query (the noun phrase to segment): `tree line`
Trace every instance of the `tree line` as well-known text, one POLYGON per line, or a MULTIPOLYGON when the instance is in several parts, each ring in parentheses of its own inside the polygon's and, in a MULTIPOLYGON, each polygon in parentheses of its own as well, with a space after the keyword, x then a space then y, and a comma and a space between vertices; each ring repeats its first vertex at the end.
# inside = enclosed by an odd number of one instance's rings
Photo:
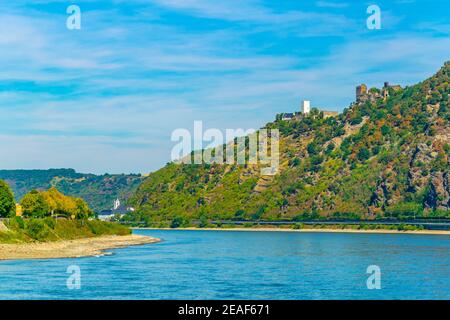
MULTIPOLYGON (((40 218, 51 217, 63 217, 71 219, 85 219, 93 216, 94 212, 90 209, 88 205, 83 199, 67 196, 58 191, 55 187, 53 187, 46 191, 32 190, 23 197, 20 203, 21 212, 24 217, 40 218)), ((9 186, 5 181, 0 180, 0 218, 12 217, 16 216, 16 204, 13 192, 9 186)))

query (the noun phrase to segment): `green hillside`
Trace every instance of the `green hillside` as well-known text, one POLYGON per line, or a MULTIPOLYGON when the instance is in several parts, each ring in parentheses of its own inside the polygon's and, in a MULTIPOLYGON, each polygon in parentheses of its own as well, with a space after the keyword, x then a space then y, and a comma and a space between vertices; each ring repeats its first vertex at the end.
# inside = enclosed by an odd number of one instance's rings
POLYGON ((388 88, 389 97, 383 98, 380 89, 370 89, 367 97, 356 102, 336 117, 325 118, 319 110, 312 110, 309 116, 289 121, 282 121, 279 115, 273 123, 266 124, 266 128, 278 128, 281 134, 280 149, 280 172, 274 176, 261 176, 258 166, 220 165, 188 165, 171 163, 150 175, 141 185, 131 200, 138 211, 127 216, 127 220, 152 222, 169 221, 178 216, 181 220, 228 219, 249 219, 253 220, 298 219, 325 217, 351 217, 365 219, 387 216, 405 217, 410 216, 436 216, 449 217, 450 195, 449 166, 450 140, 449 84, 450 64, 448 61, 434 76, 416 85, 404 88, 388 88))
POLYGON ((78 173, 72 169, 51 169, 47 170, 0 170, 0 179, 5 180, 11 187, 16 197, 16 201, 20 201, 24 195, 34 189, 41 190, 46 190, 52 187, 56 187, 60 191, 65 194, 70 196, 83 198, 93 210, 97 211, 111 209, 113 202, 116 198, 123 200, 127 200, 135 191, 143 179, 141 175, 111 175, 107 174, 103 175, 86 174, 78 173))

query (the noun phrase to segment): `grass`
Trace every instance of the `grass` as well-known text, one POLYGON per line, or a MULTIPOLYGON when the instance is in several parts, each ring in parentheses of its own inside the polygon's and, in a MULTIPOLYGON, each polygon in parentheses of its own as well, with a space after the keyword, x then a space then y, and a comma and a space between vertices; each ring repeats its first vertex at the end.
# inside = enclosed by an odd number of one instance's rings
POLYGON ((0 243, 11 243, 42 242, 87 238, 106 235, 126 235, 131 234, 131 230, 128 228, 119 224, 94 220, 73 220, 48 218, 40 219, 24 219, 17 217, 5 221, 8 231, 0 232, 0 243))

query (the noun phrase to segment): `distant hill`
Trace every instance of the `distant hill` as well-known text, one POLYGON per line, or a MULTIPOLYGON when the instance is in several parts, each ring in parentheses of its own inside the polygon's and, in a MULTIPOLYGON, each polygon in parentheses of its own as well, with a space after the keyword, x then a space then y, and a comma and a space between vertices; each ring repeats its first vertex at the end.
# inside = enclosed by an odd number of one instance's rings
POLYGON ((187 219, 299 219, 325 217, 343 217, 369 219, 386 216, 436 216, 449 217, 450 197, 449 163, 450 141, 449 83, 450 65, 448 61, 434 76, 416 85, 404 88, 397 86, 387 87, 385 92, 374 87, 338 116, 325 118, 319 110, 312 110, 308 116, 284 122, 279 115, 274 122, 267 124, 265 128, 278 128, 281 134, 280 153, 280 172, 274 176, 261 176, 258 166, 222 165, 191 165, 171 163, 147 177, 137 190, 131 201, 138 211, 127 216, 129 220, 154 222, 171 220, 176 217, 187 219))
POLYGON ((0 170, 0 179, 4 180, 10 185, 14 192, 17 201, 20 201, 25 194, 34 189, 41 190, 46 190, 53 186, 66 195, 83 198, 89 205, 94 210, 98 212, 102 210, 111 209, 116 198, 125 201, 132 195, 143 180, 142 175, 111 175, 107 174, 103 175, 86 174, 78 173, 72 169, 50 169, 48 170, 0 170))

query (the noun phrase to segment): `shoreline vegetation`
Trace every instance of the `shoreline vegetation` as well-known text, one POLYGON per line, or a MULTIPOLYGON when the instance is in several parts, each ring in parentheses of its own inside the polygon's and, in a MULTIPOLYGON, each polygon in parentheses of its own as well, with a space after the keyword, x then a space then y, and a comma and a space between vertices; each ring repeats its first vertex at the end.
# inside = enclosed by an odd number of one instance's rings
POLYGON ((139 230, 174 230, 197 231, 229 231, 268 232, 288 232, 321 233, 361 233, 384 234, 408 234, 431 235, 450 235, 450 230, 426 230, 413 227, 401 230, 397 228, 356 228, 360 226, 353 228, 349 227, 323 226, 313 227, 309 226, 304 228, 290 228, 285 226, 281 227, 275 226, 255 226, 243 227, 228 226, 224 227, 207 227, 203 228, 199 227, 182 227, 178 228, 162 227, 132 227, 132 229, 139 230))
POLYGON ((131 246, 158 242, 161 240, 153 237, 137 235, 133 235, 131 230, 127 227, 114 223, 105 222, 96 220, 90 220, 82 221, 78 220, 56 219, 49 218, 25 220, 18 217, 0 221, 0 260, 71 258, 107 255, 107 250, 131 246))
POLYGON ((69 240, 75 240, 85 238, 92 238, 104 236, 127 236, 131 235, 131 231, 128 227, 115 223, 105 222, 97 220, 70 220, 62 218, 42 218, 22 219, 20 216, 0 221, 0 244, 16 244, 39 243, 45 243, 69 240))
POLYGON ((425 220, 421 219, 407 220, 400 219, 394 220, 346 220, 336 221, 324 219, 319 220, 287 221, 289 220, 271 221, 217 221, 205 219, 195 220, 184 219, 178 216, 171 221, 156 221, 152 223, 145 223, 141 224, 131 223, 127 224, 129 227, 137 229, 164 229, 203 230, 231 230, 250 231, 254 230, 271 231, 287 231, 324 232, 383 233, 447 234, 450 234, 450 220, 444 219, 431 219, 425 220))
POLYGON ((70 258, 78 257, 105 255, 105 250, 135 245, 146 244, 161 241, 156 238, 146 236, 132 235, 132 231, 129 227, 115 223, 96 220, 94 212, 83 199, 66 196, 53 187, 46 191, 33 190, 24 196, 20 204, 16 204, 13 192, 4 181, 0 180, 0 260, 27 259, 70 258))
POLYGON ((97 220, 78 220, 56 219, 51 218, 26 220, 18 217, 0 221, 0 260, 70 258, 107 255, 107 250, 131 246, 159 242, 160 239, 147 236, 133 235, 130 228, 114 223, 105 222, 97 220))

